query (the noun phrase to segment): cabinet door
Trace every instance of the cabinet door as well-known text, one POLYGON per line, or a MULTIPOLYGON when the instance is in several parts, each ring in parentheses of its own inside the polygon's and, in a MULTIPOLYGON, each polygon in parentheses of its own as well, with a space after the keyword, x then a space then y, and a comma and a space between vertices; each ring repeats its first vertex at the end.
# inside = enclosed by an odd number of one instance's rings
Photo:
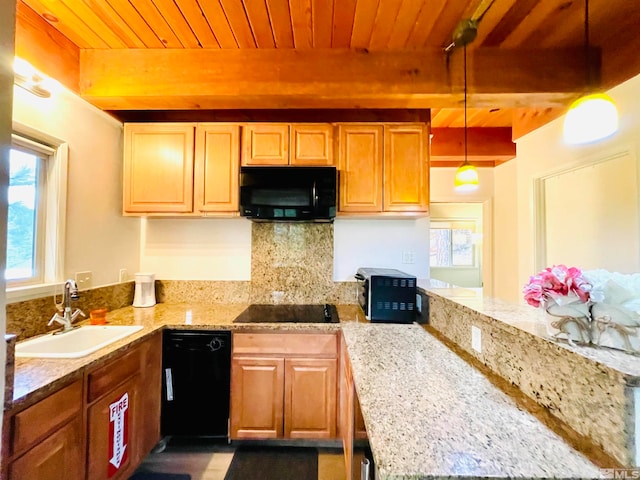
POLYGON ((339 129, 339 178, 340 182, 339 205, 339 210, 343 212, 382 212, 382 174, 383 152, 383 126, 341 125, 339 129))
POLYGON ((289 161, 289 126, 286 124, 254 124, 243 127, 243 146, 242 165, 288 165, 289 161))
POLYGON ((8 471, 8 480, 36 479, 41 480, 57 480, 61 478, 78 479, 84 478, 84 450, 82 446, 82 418, 79 414, 74 420, 68 423, 39 443, 25 454, 10 464, 8 471))
POLYGON ((194 141, 194 124, 180 123, 176 124, 126 124, 124 130, 124 185, 123 192, 125 213, 172 213, 191 212, 193 208, 193 163, 194 141))
POLYGON ((140 423, 143 416, 140 400, 140 376, 136 375, 125 382, 89 407, 87 413, 87 477, 93 480, 110 479, 126 479, 138 465, 142 455, 139 449, 139 436, 143 434, 140 423))
POLYGON ((384 211, 407 211, 420 212, 428 210, 429 192, 428 172, 429 174, 427 138, 425 126, 419 125, 404 125, 402 126, 385 126, 384 137, 384 211))
POLYGON ((230 124, 198 124, 196 132, 196 147, 194 184, 195 210, 202 212, 238 212, 239 151, 240 147, 239 126, 230 124))
POLYGON ((333 154, 333 126, 328 124, 293 124, 291 127, 291 145, 290 164, 295 165, 319 166, 326 165, 334 165, 333 154))
POLYGON ((232 439, 282 438, 283 433, 284 375, 284 358, 232 357, 231 378, 230 435, 232 439))
POLYGON ((336 391, 337 359, 303 359, 294 358, 285 360, 285 403, 284 432, 286 438, 324 439, 335 438, 336 434, 336 409, 337 395, 336 391))

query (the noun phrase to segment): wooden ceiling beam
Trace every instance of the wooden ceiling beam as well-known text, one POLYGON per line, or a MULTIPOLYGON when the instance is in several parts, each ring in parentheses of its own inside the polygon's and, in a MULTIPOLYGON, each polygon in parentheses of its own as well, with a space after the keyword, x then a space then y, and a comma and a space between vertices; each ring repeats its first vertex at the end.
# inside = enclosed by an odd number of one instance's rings
MULTIPOLYGON (((80 95, 92 103, 107 110, 164 109, 332 108, 430 108, 461 107, 463 99, 463 69, 461 52, 454 52, 448 59, 441 49, 381 51, 338 49, 310 49, 306 50, 270 49, 226 50, 132 49, 106 50, 81 50, 80 55, 80 95)), ((561 106, 574 99, 583 85, 584 71, 580 49, 540 50, 501 50, 494 48, 480 48, 468 53, 468 102, 470 107, 517 107, 535 105, 542 107, 561 106)))
MULTIPOLYGON (((512 140, 511 127, 491 127, 479 128, 467 128, 467 157, 470 162, 477 165, 493 166, 497 163, 502 163, 516 157, 516 145, 512 140)), ((464 128, 432 128, 432 132, 430 161, 432 166, 449 166, 453 163, 458 164, 464 160, 464 128)))
POLYGON ((78 47, 52 26, 33 10, 22 2, 18 1, 16 5, 16 29, 15 54, 28 62, 41 72, 50 77, 55 79, 71 90, 77 92, 79 88, 79 74, 80 52, 78 47))

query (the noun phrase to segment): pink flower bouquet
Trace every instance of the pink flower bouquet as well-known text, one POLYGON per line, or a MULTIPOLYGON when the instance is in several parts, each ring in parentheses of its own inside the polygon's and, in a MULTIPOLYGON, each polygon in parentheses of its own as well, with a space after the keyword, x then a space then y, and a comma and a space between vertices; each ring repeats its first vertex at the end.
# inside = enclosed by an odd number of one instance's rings
POLYGON ((553 300, 560 304, 563 297, 573 297, 574 301, 588 302, 591 288, 591 285, 582 274, 580 269, 573 267, 569 268, 564 265, 554 265, 553 267, 549 267, 536 275, 530 277, 529 283, 523 289, 524 297, 527 303, 537 308, 546 301, 553 300))

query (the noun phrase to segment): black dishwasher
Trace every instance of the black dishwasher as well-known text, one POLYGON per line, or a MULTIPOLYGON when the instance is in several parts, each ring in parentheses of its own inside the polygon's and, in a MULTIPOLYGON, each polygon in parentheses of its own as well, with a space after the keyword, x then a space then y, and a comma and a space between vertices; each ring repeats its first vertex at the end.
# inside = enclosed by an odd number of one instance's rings
POLYGON ((230 392, 231 331, 165 330, 163 337, 163 394, 161 416, 161 430, 163 436, 187 436, 228 437, 228 427, 230 392))

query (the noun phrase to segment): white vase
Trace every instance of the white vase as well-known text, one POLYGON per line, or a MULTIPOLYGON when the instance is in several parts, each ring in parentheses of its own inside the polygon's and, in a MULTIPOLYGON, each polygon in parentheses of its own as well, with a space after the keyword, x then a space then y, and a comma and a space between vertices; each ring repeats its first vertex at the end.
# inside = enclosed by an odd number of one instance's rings
POLYGON ((640 354, 640 315, 619 305, 614 305, 603 303, 594 303, 592 307, 592 341, 596 345, 625 351, 629 353, 640 354))
POLYGON ((547 333, 552 340, 563 340, 573 345, 575 344, 586 345, 591 342, 591 332, 589 304, 581 301, 575 296, 570 297, 558 297, 544 301, 544 308, 546 312, 546 321, 547 333))

